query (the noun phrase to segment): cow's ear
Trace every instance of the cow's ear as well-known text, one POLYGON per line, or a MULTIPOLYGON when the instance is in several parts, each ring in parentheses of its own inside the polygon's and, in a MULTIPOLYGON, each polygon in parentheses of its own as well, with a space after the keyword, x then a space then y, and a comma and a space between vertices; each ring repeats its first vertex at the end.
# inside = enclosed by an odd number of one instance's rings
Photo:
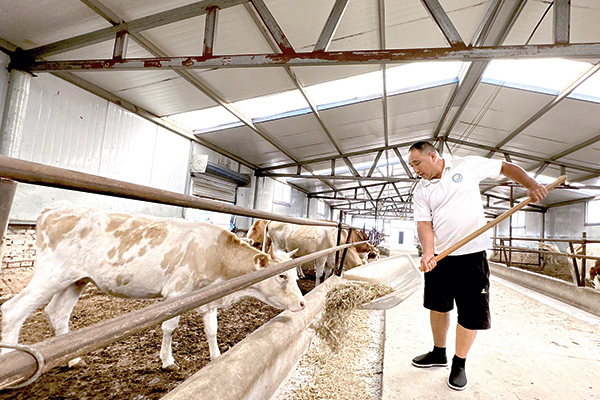
POLYGON ((256 254, 254 257, 254 262, 256 266, 260 268, 264 268, 268 265, 269 261, 269 257, 265 254, 256 254))
POLYGON ((300 249, 295 248, 297 249, 294 249, 293 251, 286 253, 289 258, 290 258, 300 249))

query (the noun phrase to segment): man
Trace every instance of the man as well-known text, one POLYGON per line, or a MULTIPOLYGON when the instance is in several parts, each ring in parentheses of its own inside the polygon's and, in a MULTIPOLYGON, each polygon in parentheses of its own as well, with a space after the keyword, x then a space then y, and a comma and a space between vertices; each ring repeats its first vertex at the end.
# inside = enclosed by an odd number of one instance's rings
POLYGON ((423 252, 420 268, 425 274, 424 307, 430 310, 430 320, 434 344, 434 350, 413 359, 412 364, 416 367, 444 367, 448 365, 446 354, 446 339, 449 326, 449 312, 456 302, 458 313, 455 353, 447 385, 454 390, 463 390, 467 383, 465 368, 466 357, 475 339, 477 330, 490 329, 489 296, 489 269, 485 251, 490 244, 486 233, 477 237, 437 263, 434 257, 485 224, 483 209, 478 182, 488 177, 502 175, 525 186, 535 203, 547 195, 547 189, 528 176, 524 170, 515 164, 475 156, 448 160, 441 158, 432 143, 421 141, 412 145, 409 150, 409 162, 415 173, 423 178, 414 189, 414 218, 423 252))

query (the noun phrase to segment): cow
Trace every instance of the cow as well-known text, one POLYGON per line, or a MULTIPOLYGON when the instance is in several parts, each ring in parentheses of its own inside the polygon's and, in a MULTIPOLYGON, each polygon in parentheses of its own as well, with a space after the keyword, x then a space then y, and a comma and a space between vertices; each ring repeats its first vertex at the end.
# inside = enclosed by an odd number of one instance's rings
MULTIPOLYGON (((350 239, 347 243, 355 243, 364 241, 368 242, 359 244, 353 247, 355 250, 363 260, 365 264, 370 261, 377 261, 380 257, 380 251, 374 246, 369 242, 368 243, 369 238, 367 234, 364 230, 356 229, 350 229, 350 239)), ((348 231, 344 229, 343 231, 342 238, 340 243, 346 243, 347 239, 346 240, 348 231)))
MULTIPOLYGON (((287 251, 297 250, 296 256, 302 256, 329 248, 337 245, 337 228, 331 227, 294 225, 275 221, 271 221, 265 225, 263 252, 271 246, 277 251, 289 252, 287 251)), ((327 256, 321 257, 315 260, 315 285, 317 286, 324 280, 331 276, 335 265, 335 252, 327 256)), ((344 265, 349 268, 353 268, 364 264, 364 261, 359 257, 357 252, 353 249, 349 247, 346 257, 344 265)))
MULTIPOLYGON (((215 225, 185 220, 158 218, 118 213, 107 213, 95 208, 59 202, 44 210, 36 221, 38 257, 34 275, 29 285, 13 298, 2 305, 2 342, 17 344, 22 325, 29 314, 49 301, 45 311, 56 336, 69 332, 69 317, 78 298, 85 286, 91 282, 101 290, 113 296, 129 298, 173 298, 201 288, 210 284, 224 281, 290 259, 291 254, 276 253, 266 254, 242 242, 232 233, 215 225)), ((196 309, 203 317, 211 360, 220 355, 216 337, 217 329, 217 307, 226 307, 244 295, 253 296, 276 308, 300 311, 305 307, 305 301, 297 285, 296 271, 292 269, 258 283, 248 288, 196 309)), ((178 316, 162 323, 163 337, 160 355, 163 369, 176 369, 177 365, 172 355, 171 337, 180 320, 178 316)), ((75 359, 69 365, 75 364, 81 360, 75 359)))
MULTIPOLYGON (((585 262, 586 276, 582 277, 588 280, 593 285, 595 289, 600 291, 600 260, 586 259, 585 262)), ((586 243, 586 250, 585 255, 590 256, 600 257, 600 243, 586 243)), ((579 245, 574 248, 575 254, 582 255, 583 253, 583 245, 579 245)), ((578 259, 579 273, 581 278, 582 267, 582 259, 578 259)))
POLYGON ((258 249, 262 249, 264 240, 264 232, 267 221, 263 219, 257 219, 252 225, 248 231, 245 238, 250 241, 252 246, 258 249))

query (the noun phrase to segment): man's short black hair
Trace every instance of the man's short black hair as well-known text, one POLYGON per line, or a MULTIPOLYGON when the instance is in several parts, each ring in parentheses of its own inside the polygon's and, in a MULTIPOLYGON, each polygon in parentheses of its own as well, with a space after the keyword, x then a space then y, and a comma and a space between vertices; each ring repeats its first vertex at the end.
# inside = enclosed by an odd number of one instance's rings
POLYGON ((419 141, 415 143, 409 148, 409 152, 414 149, 417 150, 422 153, 427 154, 434 152, 437 153, 437 150, 433 144, 428 141, 419 141))

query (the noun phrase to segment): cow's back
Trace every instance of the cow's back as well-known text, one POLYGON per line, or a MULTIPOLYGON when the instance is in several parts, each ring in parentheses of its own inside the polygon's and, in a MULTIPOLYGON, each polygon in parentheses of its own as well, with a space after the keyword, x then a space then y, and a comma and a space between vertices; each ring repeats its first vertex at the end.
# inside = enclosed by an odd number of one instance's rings
POLYGON ((38 219, 38 242, 40 267, 57 269, 63 274, 93 281, 100 289, 114 295, 128 297, 158 297, 169 291, 186 292, 241 273, 229 269, 226 258, 232 254, 228 246, 243 246, 231 233, 215 225, 192 221, 148 217, 121 213, 108 213, 95 208, 62 202, 45 209, 38 219))

